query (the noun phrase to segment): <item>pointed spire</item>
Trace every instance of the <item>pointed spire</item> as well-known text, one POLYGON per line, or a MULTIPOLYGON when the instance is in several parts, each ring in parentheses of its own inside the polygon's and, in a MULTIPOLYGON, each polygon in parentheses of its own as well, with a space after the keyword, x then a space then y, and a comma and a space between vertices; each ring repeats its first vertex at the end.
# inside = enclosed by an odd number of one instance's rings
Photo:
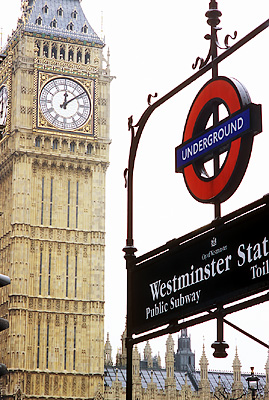
POLYGON ((170 353, 168 354, 173 353, 174 355, 174 341, 171 334, 169 334, 166 342, 166 354, 167 354, 170 353))
POLYGON ((208 360, 206 356, 205 349, 205 345, 203 342, 203 348, 202 353, 199 364, 200 366, 200 381, 199 388, 203 391, 205 395, 210 392, 210 386, 208 378, 208 364, 209 366, 208 360))
POLYGON ((171 334, 169 334, 166 343, 166 352, 165 356, 166 370, 166 384, 165 382, 166 387, 175 388, 174 366, 174 341, 171 334))
POLYGON ((205 349, 205 345, 203 342, 203 348, 202 353, 199 364, 202 370, 203 367, 207 371, 208 364, 209 366, 208 360, 206 356, 205 349))
POLYGON ((137 345, 136 344, 133 348, 132 361, 132 381, 133 391, 133 395, 135 399, 140 399, 141 397, 141 393, 142 387, 141 383, 140 366, 140 354, 139 354, 137 345))
MULTIPOLYGON (((233 362, 233 366, 234 374, 235 376, 235 370, 238 370, 240 374, 241 377, 241 365, 238 355, 237 347, 236 345, 236 349, 235 356, 233 362)), ((238 380, 237 378, 236 380, 238 380)), ((239 378, 240 380, 240 377, 239 378)))
POLYGON ((148 361, 147 362, 147 366, 148 368, 152 368, 153 367, 152 352, 151 347, 149 343, 149 342, 148 340, 144 349, 144 360, 148 361))
POLYGON ((233 362, 233 383, 232 385, 233 395, 237 397, 240 397, 243 391, 243 384, 241 381, 241 363, 238 354, 237 345, 236 347, 235 356, 233 362))
POLYGON ((111 344, 109 340, 109 333, 107 333, 107 339, 104 348, 104 359, 105 365, 113 365, 112 356, 112 348, 111 344))
POLYGON ((134 346, 133 351, 133 379, 140 377, 140 355, 138 351, 138 347, 136 346, 134 346))

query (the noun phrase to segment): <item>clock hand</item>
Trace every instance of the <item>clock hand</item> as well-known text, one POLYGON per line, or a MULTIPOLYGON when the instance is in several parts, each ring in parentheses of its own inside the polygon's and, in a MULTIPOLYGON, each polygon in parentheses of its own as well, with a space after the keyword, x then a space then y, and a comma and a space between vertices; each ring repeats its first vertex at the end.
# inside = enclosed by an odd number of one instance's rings
POLYGON ((63 108, 66 109, 66 105, 70 103, 72 101, 76 99, 85 94, 86 93, 80 93, 80 94, 67 101, 64 102, 63 108))
POLYGON ((64 94, 64 100, 63 104, 60 105, 60 107, 66 109, 67 99, 68 95, 67 90, 64 94))

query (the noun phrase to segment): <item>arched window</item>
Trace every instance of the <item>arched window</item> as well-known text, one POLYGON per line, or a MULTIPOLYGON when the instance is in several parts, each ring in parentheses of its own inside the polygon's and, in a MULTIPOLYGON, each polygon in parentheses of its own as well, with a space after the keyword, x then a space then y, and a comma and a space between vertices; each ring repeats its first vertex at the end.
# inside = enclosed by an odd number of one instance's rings
POLYGON ((89 156, 92 152, 93 147, 92 144, 88 144, 87 147, 87 154, 89 154, 89 156))
POLYGON ((47 4, 42 8, 42 12, 45 14, 48 14, 48 9, 49 9, 47 5, 47 4))
POLYGON ((46 57, 48 57, 48 45, 46 44, 44 44, 43 49, 43 55, 46 57))
POLYGON ((41 143, 41 141, 40 137, 36 137, 35 142, 35 147, 40 147, 41 143))
POLYGON ((85 64, 89 64, 90 62, 90 53, 87 51, 86 50, 85 57, 85 64))
POLYGON ((57 28, 57 20, 55 18, 51 21, 50 26, 53 28, 57 28))
POLYGON ((52 58, 58 59, 57 58, 57 49, 56 45, 53 45, 51 50, 52 58))
POLYGON ((63 10, 61 6, 57 11, 57 15, 62 17, 63 15, 63 10))
POLYGON ((40 15, 36 20, 36 24, 40 26, 42 25, 42 19, 40 15))
POLYGON ((58 141, 59 140, 55 139, 53 141, 53 150, 57 150, 58 146, 58 141))
POLYGON ((83 31, 81 32, 87 34, 88 32, 88 27, 85 23, 84 26, 83 26, 81 31, 83 31))
POLYGON ((75 19, 77 19, 78 12, 75 10, 71 13, 71 17, 75 19))
POLYGON ((74 30, 74 25, 71 21, 67 26, 67 30, 72 31, 74 30))
POLYGON ((73 50, 71 49, 69 49, 68 55, 68 59, 69 61, 73 61, 74 55, 73 50))
POLYGON ((75 142, 71 142, 70 145, 70 152, 75 152, 75 142))
POLYGON ((60 59, 65 59, 65 48, 62 46, 61 45, 60 52, 60 59))
POLYGON ((82 60, 82 54, 81 50, 78 50, 77 55, 77 62, 81 62, 82 60))

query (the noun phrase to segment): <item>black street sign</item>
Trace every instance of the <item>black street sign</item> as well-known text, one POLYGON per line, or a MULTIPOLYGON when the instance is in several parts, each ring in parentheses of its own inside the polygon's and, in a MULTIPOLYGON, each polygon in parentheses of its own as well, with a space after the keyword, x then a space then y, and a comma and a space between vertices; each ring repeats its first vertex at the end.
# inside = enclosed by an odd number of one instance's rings
POLYGON ((131 272, 131 295, 132 313, 128 316, 131 320, 132 332, 138 334, 213 308, 218 305, 224 305, 260 292, 269 288, 269 206, 263 206, 217 226, 199 236, 195 235, 189 240, 178 245, 165 252, 134 267, 131 272))

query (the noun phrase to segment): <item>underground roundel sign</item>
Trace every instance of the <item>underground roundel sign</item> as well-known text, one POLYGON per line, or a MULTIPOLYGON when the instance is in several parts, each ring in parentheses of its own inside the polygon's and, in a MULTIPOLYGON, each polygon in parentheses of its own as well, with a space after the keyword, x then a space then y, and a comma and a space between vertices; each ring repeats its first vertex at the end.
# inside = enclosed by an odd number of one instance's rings
POLYGON ((225 77, 219 77, 206 83, 198 93, 190 109, 185 126, 182 144, 176 148, 176 172, 183 172, 186 185, 192 196, 197 200, 204 203, 220 203, 226 201, 237 189, 245 173, 251 153, 254 135, 262 131, 261 114, 261 106, 251 103, 250 97, 246 89, 239 81, 225 77))

